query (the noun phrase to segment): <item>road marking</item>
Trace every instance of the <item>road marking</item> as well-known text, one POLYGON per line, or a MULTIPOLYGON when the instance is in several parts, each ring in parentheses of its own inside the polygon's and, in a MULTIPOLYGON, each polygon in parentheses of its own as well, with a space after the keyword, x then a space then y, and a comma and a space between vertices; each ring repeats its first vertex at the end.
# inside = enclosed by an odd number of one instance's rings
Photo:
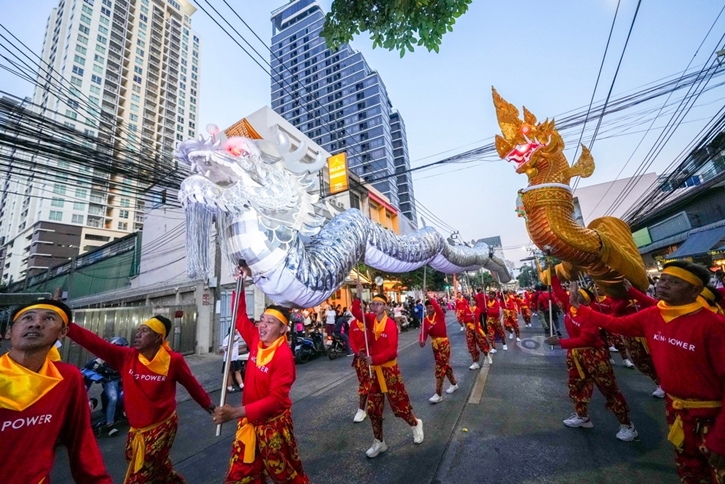
POLYGON ((475 383, 468 402, 470 404, 480 404, 485 385, 489 371, 490 365, 484 365, 479 374, 475 383))

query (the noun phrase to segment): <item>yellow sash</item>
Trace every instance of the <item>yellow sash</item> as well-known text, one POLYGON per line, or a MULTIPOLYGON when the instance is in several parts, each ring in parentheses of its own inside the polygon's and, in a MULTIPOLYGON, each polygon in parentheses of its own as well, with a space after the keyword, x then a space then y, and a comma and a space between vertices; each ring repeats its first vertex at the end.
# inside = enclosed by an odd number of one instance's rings
POLYGON ((61 356, 56 346, 52 346, 48 353, 48 357, 51 361, 55 362, 56 361, 61 361, 61 356))
POLYGON ((359 330, 364 331, 365 331, 365 327, 363 323, 361 321, 357 320, 356 321, 356 322, 358 326, 359 330))
MULTIPOLYGON (((244 450, 243 462, 247 464, 254 462, 256 451, 256 428, 246 417, 242 419, 242 425, 237 430, 236 435, 236 439, 243 443, 245 447, 244 450)), ((265 422, 270 423, 284 416, 286 411, 281 414, 265 422)))
POLYGON ((375 371, 380 388, 383 393, 387 393, 388 390, 382 368, 386 366, 386 368, 395 366, 397 363, 397 359, 392 360, 392 361, 385 363, 381 365, 372 365, 371 368, 375 371))
POLYGON ((277 350, 282 344, 286 343, 286 336, 282 335, 269 346, 265 348, 260 340, 258 344, 258 349, 256 361, 256 366, 259 367, 264 366, 270 363, 274 356, 277 350))
POLYGON ((162 425, 167 423, 176 416, 176 412, 173 412, 170 416, 162 421, 158 422, 142 428, 130 428, 128 432, 134 432, 131 443, 132 454, 124 481, 125 483, 127 481, 131 474, 135 474, 141 470, 145 462, 145 452, 146 448, 143 433, 151 431, 162 425))
MULTIPOLYGON (((690 400, 680 399, 669 394, 667 395, 672 401, 672 407, 676 410, 693 409, 714 408, 718 408, 722 406, 722 401, 690 400)), ((679 412, 677 412, 676 418, 672 425, 668 434, 668 439, 678 450, 682 449, 684 443, 685 437, 683 425, 679 412)))
POLYGON ((34 372, 13 361, 6 352, 0 359, 0 408, 18 411, 23 411, 38 401, 64 379, 52 361, 46 359, 38 373, 34 372))
POLYGON ((433 338, 431 339, 432 343, 432 346, 434 350, 438 350, 441 344, 449 338, 446 337, 436 337, 438 338, 433 338))
POLYGON ((582 350, 593 349, 593 347, 584 347, 580 348, 571 348, 572 359, 579 374, 580 378, 585 379, 585 374, 578 359, 579 353, 582 350))
POLYGON ((151 371, 167 377, 170 366, 171 356, 165 347, 161 346, 154 357, 150 362, 143 354, 139 353, 138 357, 139 361, 151 371))
POLYGON ((379 339, 380 335, 385 331, 385 326, 386 328, 388 318, 387 313, 386 313, 381 321, 376 320, 373 329, 374 335, 376 340, 379 339))
POLYGON ((570 306, 569 311, 572 318, 575 318, 577 314, 577 310, 574 306, 570 306))
POLYGON ((657 304, 661 314, 667 324, 678 317, 693 313, 699 310, 703 307, 701 301, 697 301, 685 305, 675 306, 671 306, 661 300, 657 304))

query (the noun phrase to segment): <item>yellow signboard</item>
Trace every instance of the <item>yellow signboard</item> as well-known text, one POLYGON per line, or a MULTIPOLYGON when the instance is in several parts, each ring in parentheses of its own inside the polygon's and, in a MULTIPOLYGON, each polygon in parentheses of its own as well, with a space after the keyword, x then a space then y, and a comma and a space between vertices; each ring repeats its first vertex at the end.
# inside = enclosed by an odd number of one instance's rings
POLYGON ((343 152, 328 158, 328 170, 330 186, 330 195, 345 191, 349 189, 348 180, 348 173, 347 168, 346 153, 343 152))

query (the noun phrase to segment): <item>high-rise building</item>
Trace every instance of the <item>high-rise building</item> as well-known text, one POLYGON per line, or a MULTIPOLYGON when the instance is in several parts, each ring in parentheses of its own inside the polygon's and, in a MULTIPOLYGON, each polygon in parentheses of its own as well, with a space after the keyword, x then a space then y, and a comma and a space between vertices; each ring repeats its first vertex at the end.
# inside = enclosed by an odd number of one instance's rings
POLYGON ((273 35, 271 44, 272 84, 272 108, 305 134, 330 153, 347 152, 348 168, 381 192, 416 226, 416 213, 411 179, 408 173, 409 163, 404 125, 400 116, 393 108, 380 75, 369 67, 362 54, 345 45, 334 51, 327 48, 320 34, 326 16, 316 0, 295 0, 272 12, 273 35), (398 134, 394 140, 393 131, 398 134))
MULTIPOLYGON (((73 130, 86 139, 80 141, 66 135, 68 142, 83 142, 96 149, 95 139, 120 167, 137 155, 157 160, 161 164, 171 161, 176 143, 197 135, 200 39, 191 29, 191 17, 196 10, 188 0, 60 0, 48 18, 34 98, 24 108, 73 130)), ((31 163, 38 169, 21 174, 9 173, 3 182, 4 192, 13 200, 6 200, 0 213, 0 239, 4 247, 11 244, 2 261, 3 280, 18 279, 36 274, 68 260, 69 247, 81 253, 142 228, 144 201, 134 196, 143 188, 136 177, 115 174, 112 166, 101 169, 47 156, 34 156, 31 163), (69 229, 54 229, 56 233, 73 233, 72 241, 66 237, 35 244, 41 224, 70 225, 69 229), (8 254, 20 256, 18 261, 8 261, 8 254)))

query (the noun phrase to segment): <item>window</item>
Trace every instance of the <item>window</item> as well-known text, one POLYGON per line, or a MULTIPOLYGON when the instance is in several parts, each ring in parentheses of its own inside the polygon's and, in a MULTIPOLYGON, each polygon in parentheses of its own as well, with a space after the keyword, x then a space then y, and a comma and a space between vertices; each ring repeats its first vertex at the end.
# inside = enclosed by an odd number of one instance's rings
POLYGON ((134 132, 136 132, 138 130, 138 126, 135 124, 129 124, 129 131, 134 132))
POLYGON ((133 85, 132 88, 133 92, 139 93, 141 92, 141 88, 139 86, 135 85, 133 85))
POLYGON ((78 66, 74 65, 72 69, 73 74, 80 75, 78 76, 83 76, 84 72, 84 69, 78 66))
POLYGON ((132 110, 130 111, 138 112, 139 110, 139 106, 136 104, 131 103, 130 109, 132 110))
POLYGON ((85 36, 81 34, 78 34, 77 39, 78 42, 84 45, 87 45, 88 43, 88 38, 85 36))
POLYGON ((100 95, 100 88, 99 88, 96 86, 91 86, 90 89, 91 93, 95 94, 100 95))
POLYGON ((184 123, 184 118, 181 116, 177 116, 177 121, 180 123, 184 123))
POLYGON ((128 219, 129 217, 129 211, 127 210, 119 210, 119 217, 123 219, 128 219))
MULTIPOLYGON (((139 25, 140 30, 146 31, 147 29, 147 25, 145 23, 141 22, 139 25)), ((138 33, 141 34, 141 32, 138 33)))
POLYGON ((81 188, 76 188, 75 193, 75 197, 78 198, 86 198, 88 195, 88 190, 81 188))
POLYGON ((94 54, 94 62, 99 62, 97 63, 103 64, 105 60, 104 57, 98 54, 94 54))
POLYGON ((106 25, 107 27, 110 23, 110 20, 106 17, 100 17, 99 19, 100 23, 106 25))
POLYGON ((102 79, 101 77, 96 75, 92 75, 92 82, 100 85, 102 83, 102 79))
POLYGON ((98 44, 96 44, 96 46, 95 50, 100 53, 105 55, 106 53, 106 48, 98 44))
POLYGON ((108 35, 108 30, 107 28, 102 26, 98 26, 98 31, 103 34, 106 35, 108 35))
POLYGON ((86 207, 86 204, 81 202, 74 202, 73 206, 73 210, 78 211, 85 211, 86 207))
POLYGON ((136 58, 135 56, 135 63, 139 65, 143 65, 143 60, 142 58, 137 56, 136 58))
POLYGON ((130 200, 127 198, 121 198, 120 202, 120 206, 126 208, 130 207, 130 200))
POLYGON ((111 13, 110 9, 108 9, 102 6, 101 11, 102 14, 110 17, 111 13))
POLYGON ((72 223, 77 224, 83 224, 84 222, 84 215, 77 214, 73 214, 72 217, 72 223))
POLYGON ((87 49, 85 47, 81 47, 83 46, 77 44, 76 47, 76 51, 84 55, 87 53, 87 49))
POLYGON ((64 200, 65 199, 53 197, 51 202, 51 206, 56 207, 61 207, 61 209, 64 205, 64 200))
POLYGON ((144 55, 144 50, 139 48, 136 49, 136 54, 143 57, 144 55))
POLYGON ((126 222, 118 222, 118 226, 117 224, 118 230, 128 230, 128 223, 126 222))
POLYGON ((83 33, 84 34, 89 35, 90 31, 90 29, 84 25, 79 25, 79 31, 83 33))
POLYGON ((65 116, 71 119, 77 119, 77 114, 75 111, 67 110, 66 109, 65 116))
POLYGON ((142 75, 143 71, 141 67, 135 66, 134 67, 134 72, 140 75, 142 75))
POLYGON ((75 56, 74 54, 74 62, 82 66, 85 65, 85 58, 81 56, 76 54, 75 56))
POLYGON ((62 221, 62 218, 63 212, 59 211, 55 211, 51 210, 49 215, 49 219, 53 221, 62 221))
MULTIPOLYGON (((89 6, 85 5, 83 5, 82 10, 85 13, 89 15, 92 15, 92 10, 89 6)), ((92 0, 91 0, 91 4, 92 2, 92 0)))
POLYGON ((132 100, 133 101, 139 103, 140 101, 140 96, 136 94, 132 94, 131 98, 132 100))
POLYGON ((103 72, 103 67, 97 64, 94 64, 93 68, 93 72, 95 72, 99 74, 102 74, 103 72))
POLYGON ((142 48, 146 47, 145 46, 145 42, 139 38, 138 40, 137 38, 137 45, 142 48))
POLYGON ((77 100, 71 99, 67 99, 66 104, 71 108, 75 110, 77 110, 79 106, 79 104, 77 100))
POLYGON ((97 41, 102 44, 106 44, 107 40, 107 38, 99 34, 97 36, 97 41))
POLYGON ((132 121, 137 122, 139 118, 138 119, 138 115, 132 114, 130 114, 129 117, 130 121, 132 121))

